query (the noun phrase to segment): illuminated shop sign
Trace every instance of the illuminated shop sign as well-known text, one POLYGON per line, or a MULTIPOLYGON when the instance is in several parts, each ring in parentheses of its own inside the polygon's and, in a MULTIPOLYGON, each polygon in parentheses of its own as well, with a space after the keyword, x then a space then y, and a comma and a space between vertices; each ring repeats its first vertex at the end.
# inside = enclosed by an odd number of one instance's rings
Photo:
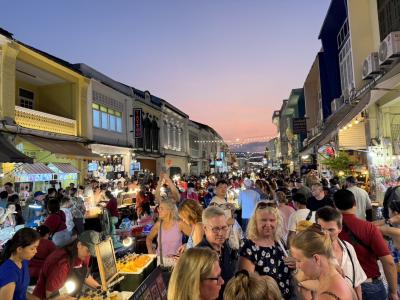
POLYGON ((53 174, 17 174, 15 177, 15 182, 40 182, 49 181, 53 180, 53 174))
POLYGON ((134 109, 133 112, 133 124, 134 138, 141 138, 143 137, 142 114, 142 109, 134 109))

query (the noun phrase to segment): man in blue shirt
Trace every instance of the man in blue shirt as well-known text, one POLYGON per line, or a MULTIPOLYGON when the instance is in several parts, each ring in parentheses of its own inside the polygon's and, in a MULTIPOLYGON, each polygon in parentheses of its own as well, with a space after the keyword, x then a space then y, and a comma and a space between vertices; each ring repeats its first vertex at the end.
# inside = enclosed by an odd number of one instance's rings
POLYGON ((256 204, 256 203, 260 201, 260 194, 252 189, 253 183, 251 179, 245 178, 243 182, 246 188, 246 189, 242 191, 239 193, 238 202, 242 209, 242 226, 243 232, 246 232, 248 222, 252 215, 254 211, 256 204))
POLYGON ((36 227, 40 224, 38 224, 42 217, 43 213, 43 204, 45 195, 42 191, 38 191, 34 193, 34 195, 33 199, 28 200, 27 204, 25 207, 24 213, 25 213, 24 217, 27 221, 27 225, 30 227, 36 227))

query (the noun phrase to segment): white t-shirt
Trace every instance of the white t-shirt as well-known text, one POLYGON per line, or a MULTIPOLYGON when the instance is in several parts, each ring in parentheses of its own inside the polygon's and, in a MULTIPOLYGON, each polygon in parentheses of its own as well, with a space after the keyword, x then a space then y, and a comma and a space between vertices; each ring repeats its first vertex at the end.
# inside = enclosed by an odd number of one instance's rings
POLYGON ((353 186, 346 189, 350 191, 353 193, 356 203, 356 213, 357 217, 361 219, 366 220, 366 210, 372 208, 371 200, 370 199, 368 193, 364 190, 356 186, 353 186))
POLYGON ((91 186, 86 186, 84 190, 84 196, 87 197, 92 197, 93 195, 93 190, 91 186))
POLYGON ((217 204, 218 206, 219 207, 224 210, 225 215, 227 219, 229 219, 233 217, 232 214, 232 210, 229 208, 230 204, 224 199, 217 196, 214 196, 211 201, 210 204, 217 204))
POLYGON ((354 247, 349 243, 340 239, 339 242, 343 250, 343 254, 341 268, 345 276, 346 282, 350 284, 351 288, 353 285, 353 264, 354 266, 355 277, 355 282, 354 286, 357 287, 361 285, 367 278, 367 277, 358 260, 354 247), (350 258, 348 252, 346 249, 346 245, 349 251, 352 259, 352 262, 350 258), (347 244, 345 245, 343 243, 347 244))
MULTIPOLYGON (((304 209, 300 209, 291 214, 289 218, 288 225, 288 230, 291 231, 295 232, 296 231, 298 222, 306 220, 307 217, 310 211, 310 210, 306 208, 304 209)), ((311 222, 315 222, 315 211, 313 211, 311 217, 309 221, 311 222)))
POLYGON ((61 208, 61 209, 64 213, 66 217, 66 223, 67 229, 70 233, 73 230, 74 226, 73 217, 70 208, 61 208))

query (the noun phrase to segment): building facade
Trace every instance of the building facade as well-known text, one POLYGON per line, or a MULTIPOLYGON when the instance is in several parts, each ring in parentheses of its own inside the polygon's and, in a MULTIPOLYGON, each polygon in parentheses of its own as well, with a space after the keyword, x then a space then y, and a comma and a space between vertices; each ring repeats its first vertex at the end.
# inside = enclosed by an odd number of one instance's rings
POLYGON ((90 79, 90 83, 88 88, 87 107, 90 112, 87 116, 88 126, 88 137, 92 142, 90 147, 93 152, 102 156, 102 161, 94 160, 90 162, 87 172, 88 177, 94 177, 103 180, 117 179, 118 175, 123 176, 130 173, 132 154, 132 129, 131 114, 134 101, 133 98, 133 89, 112 79, 96 70, 85 64, 75 64, 74 66, 81 74, 90 79))
POLYGON ((64 186, 72 182, 76 184, 83 181, 87 163, 91 159, 99 159, 98 155, 92 153, 86 146, 89 142, 89 130, 87 116, 89 112, 87 105, 87 94, 90 81, 79 73, 69 63, 14 39, 12 34, 0 29, 0 119, 3 120, 1 128, 3 137, 7 135, 6 144, 12 143, 18 150, 30 158, 31 166, 15 164, 19 160, 12 157, 2 159, 2 166, 3 180, 15 182, 17 189, 25 189, 31 191, 40 189, 45 190, 51 185, 64 186))
POLYGON ((161 140, 161 152, 164 159, 163 166, 168 169, 170 176, 177 174, 189 174, 189 160, 188 125, 189 119, 188 115, 184 113, 166 101, 162 99, 161 112, 161 133, 162 131, 161 140))
MULTIPOLYGON (((320 30, 321 49, 313 63, 304 84, 305 111, 307 119, 308 132, 300 150, 301 157, 316 156, 314 162, 318 163, 321 171, 324 171, 323 162, 327 157, 337 156, 339 152, 345 152, 351 157, 353 165, 340 173, 347 175, 355 175, 374 198, 381 202, 386 188, 394 184, 399 175, 400 159, 399 143, 400 137, 399 102, 400 96, 398 88, 400 67, 397 50, 400 45, 400 20, 396 13, 400 7, 399 1, 373 0, 332 1, 320 30)), ((278 122, 278 114, 274 113, 274 123, 280 127, 280 139, 281 155, 284 160, 289 154, 282 138, 285 128, 281 123, 284 119, 281 115, 278 122)), ((285 100, 279 114, 288 106, 285 100)))
MULTIPOLYGON (((162 125, 161 121, 162 117, 161 106, 162 108, 162 100, 146 91, 142 92, 134 88, 134 96, 133 109, 139 109, 142 111, 143 129, 143 136, 140 138, 134 138, 133 132, 130 135, 131 143, 135 149, 133 153, 134 160, 133 162, 137 165, 136 169, 140 169, 145 172, 149 172, 159 174, 164 164, 164 159, 162 155, 162 144, 161 140, 163 136, 162 125)), ((133 127, 133 119, 131 118, 130 123, 133 127)), ((133 115, 132 109, 130 111, 133 115)))

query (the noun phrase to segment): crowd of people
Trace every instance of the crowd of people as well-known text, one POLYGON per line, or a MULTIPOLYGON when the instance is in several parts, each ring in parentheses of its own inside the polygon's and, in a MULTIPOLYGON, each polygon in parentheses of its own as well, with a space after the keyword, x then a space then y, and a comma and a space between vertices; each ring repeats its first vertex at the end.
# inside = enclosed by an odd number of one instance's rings
POLYGON ((277 172, 232 176, 225 174, 202 176, 169 176, 162 172, 158 178, 132 178, 106 185, 91 180, 84 186, 76 188, 72 185, 64 190, 49 189, 47 194, 36 191, 30 203, 42 204, 39 213, 27 214, 20 202, 10 183, 6 184, 0 195, 0 207, 0 227, 5 228, 19 224, 37 224, 36 229, 24 228, 18 231, 3 249, 0 270, 0 299, 45 299, 55 296, 69 276, 74 276, 94 288, 100 285, 89 273, 89 257, 94 255, 94 245, 102 239, 97 232, 83 230, 88 200, 105 208, 110 218, 110 235, 114 238, 116 228, 123 226, 123 218, 134 224, 153 226, 146 238, 147 253, 154 253, 163 258, 174 258, 174 264, 168 287, 168 300, 205 299, 323 299, 398 299, 398 251, 400 244, 400 200, 394 199, 386 201, 388 215, 385 219, 372 221, 372 205, 367 192, 357 186, 356 178, 349 176, 342 183, 339 178, 325 179, 312 171, 301 176, 295 173, 287 176, 277 172), (131 209, 118 210, 117 201, 121 193, 134 189, 136 196, 135 206, 131 209), (36 285, 32 294, 26 293, 28 284, 36 285))
POLYGON ((188 207, 188 202, 200 203, 192 206, 192 211, 178 216, 192 228, 189 237, 202 235, 203 239, 192 247, 192 243, 186 248, 173 271, 168 292, 168 299, 362 299, 398 299, 398 250, 400 231, 395 225, 400 224, 400 201, 395 199, 388 204, 390 217, 372 222, 372 204, 367 192, 358 186, 355 177, 349 176, 342 183, 337 177, 329 180, 318 177, 317 173, 313 171, 303 176, 293 175, 287 177, 276 173, 255 176, 245 175, 241 178, 223 178, 215 182, 207 182, 207 194, 192 200, 176 200, 177 207, 188 207), (235 202, 229 196, 240 188, 235 202), (217 253, 217 258, 209 252, 210 249, 217 253), (189 223, 187 215, 194 215, 189 223), (203 209, 201 220, 199 210, 203 209), (206 197, 211 192, 214 196, 206 197))

